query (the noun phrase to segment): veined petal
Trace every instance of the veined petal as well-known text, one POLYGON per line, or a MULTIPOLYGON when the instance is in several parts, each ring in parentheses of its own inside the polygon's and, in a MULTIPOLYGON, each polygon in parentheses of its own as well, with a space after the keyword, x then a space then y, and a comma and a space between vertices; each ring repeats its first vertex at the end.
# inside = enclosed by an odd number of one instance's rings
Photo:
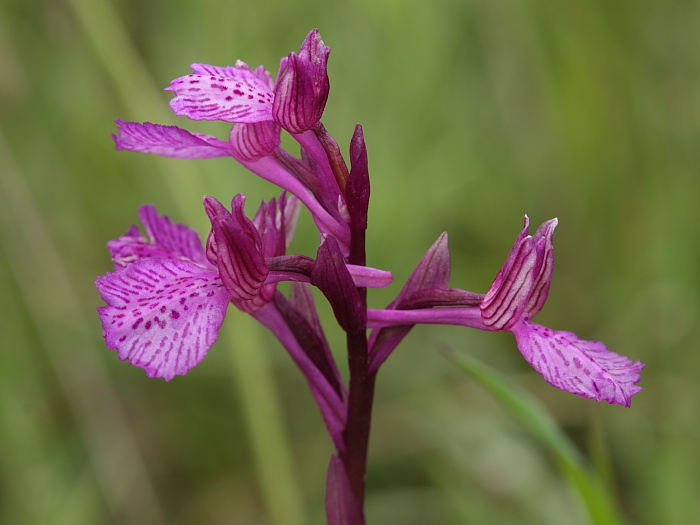
POLYGON ((635 384, 641 379, 638 373, 645 366, 639 361, 633 362, 626 357, 612 352, 601 342, 581 340, 572 332, 555 331, 528 321, 524 321, 511 328, 520 351, 531 366, 549 383, 558 388, 580 396, 623 406, 629 407, 632 396, 642 389, 635 384))
POLYGON ((481 305, 482 313, 485 325, 494 330, 508 330, 521 319, 529 300, 537 270, 538 254, 532 237, 528 235, 529 218, 525 216, 525 224, 503 266, 499 271, 481 305))
POLYGON ((178 115, 185 116, 193 120, 217 120, 221 121, 251 123, 272 120, 272 107, 274 94, 267 82, 262 79, 244 63, 239 62, 234 66, 221 67, 202 64, 191 64, 194 73, 173 80, 167 90, 173 91, 177 96, 170 101, 170 109, 178 115))
POLYGON ((216 339, 225 315, 230 296, 215 271, 205 269, 188 261, 173 259, 142 259, 116 273, 110 273, 98 278, 96 283, 99 293, 108 306, 98 308, 103 327, 103 334, 108 348, 116 350, 120 358, 146 370, 148 377, 161 377, 169 381, 176 375, 183 375, 201 361, 216 339))
POLYGON ((520 320, 524 311, 532 286, 536 254, 531 242, 524 242, 518 248, 515 261, 511 267, 489 290, 481 306, 483 316, 485 324, 494 330, 507 330, 514 324, 520 320))
POLYGON ((205 208, 212 222, 212 232, 207 243, 207 255, 211 261, 215 256, 222 281, 229 292, 235 305, 248 312, 248 307, 256 307, 253 303, 248 303, 258 296, 268 274, 268 270, 262 251, 262 243, 260 236, 253 223, 244 214, 245 195, 239 194, 232 199, 232 213, 228 213, 215 199, 205 198, 205 208))
POLYGON ((553 240, 552 242, 553 234, 558 222, 556 218, 543 223, 539 228, 533 237, 535 247, 538 257, 538 261, 536 266, 538 270, 534 278, 533 286, 528 304, 525 309, 528 318, 533 318, 543 307, 547 299, 551 283, 554 267, 553 240))
POLYGON ((230 147, 233 155, 238 161, 253 161, 261 157, 273 154, 280 144, 280 125, 273 121, 265 121, 247 124, 243 123, 238 123, 234 124, 229 136, 230 147))
POLYGON ((277 200, 273 198, 268 202, 263 201, 252 221, 260 236, 262 243, 262 252, 265 257, 283 256, 292 238, 300 210, 300 202, 298 198, 283 191, 277 200))
POLYGON ((301 47, 299 54, 292 53, 281 64, 276 86, 273 107, 274 118, 282 127, 291 133, 302 133, 317 124, 321 117, 328 97, 329 87, 329 81, 326 68, 330 49, 323 43, 318 30, 312 30, 307 36, 301 47))
POLYGON ((124 149, 134 151, 155 154, 168 157, 192 159, 199 158, 212 158, 232 155, 229 143, 204 134, 194 134, 175 126, 168 126, 149 123, 126 122, 119 120, 115 120, 119 127, 119 134, 112 134, 118 150, 124 149))
POLYGON ((159 216, 155 207, 151 205, 144 205, 139 208, 139 217, 146 230, 146 236, 142 235, 138 228, 134 226, 123 236, 108 243, 107 246, 117 269, 143 258, 167 258, 188 260, 205 267, 212 268, 205 256, 203 247, 197 233, 185 225, 171 222, 167 216, 159 216))

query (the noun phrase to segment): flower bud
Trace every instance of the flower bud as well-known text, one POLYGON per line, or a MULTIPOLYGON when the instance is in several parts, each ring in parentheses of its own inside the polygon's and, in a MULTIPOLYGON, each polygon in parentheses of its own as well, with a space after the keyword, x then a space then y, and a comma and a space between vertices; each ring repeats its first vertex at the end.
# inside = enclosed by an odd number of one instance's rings
POLYGON ((274 119, 287 131, 294 134, 302 133, 312 128, 320 121, 327 99, 330 86, 326 68, 330 48, 324 45, 318 30, 312 30, 306 38, 301 47, 299 54, 293 53, 281 61, 280 70, 275 88, 275 94, 272 111, 274 119))

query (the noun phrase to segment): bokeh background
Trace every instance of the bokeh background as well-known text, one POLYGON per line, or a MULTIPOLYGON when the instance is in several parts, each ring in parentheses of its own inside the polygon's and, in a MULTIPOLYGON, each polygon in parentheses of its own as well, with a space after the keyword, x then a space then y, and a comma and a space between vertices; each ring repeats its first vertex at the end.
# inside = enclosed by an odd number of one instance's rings
MULTIPOLYGON (((611 349, 648 364, 631 410, 596 403, 550 388, 522 360, 510 334, 479 333, 457 328, 418 327, 380 372, 369 469, 367 515, 373 524, 584 524, 589 522, 548 452, 495 401, 439 352, 445 346, 487 362, 541 401, 598 472, 628 524, 686 524, 700 522, 700 334, 698 328, 700 116, 700 3, 680 0, 557 2, 538 0, 333 1, 5 0, 0 8, 0 522, 13 525, 176 524, 323 524, 323 489, 330 442, 300 375, 275 341, 232 308, 222 336, 199 367, 169 383, 150 379, 105 348, 95 307, 102 304, 92 282, 111 268, 105 244, 135 224, 138 204, 151 202, 174 220, 207 232, 201 200, 206 193, 227 202, 234 193, 246 192, 250 209, 278 192, 228 159, 181 161, 113 150, 114 118, 174 124, 226 138, 228 125, 191 122, 168 113, 166 85, 195 62, 226 65, 239 58, 276 72, 279 58, 298 48, 308 30, 317 27, 332 50, 329 67, 332 89, 323 122, 345 150, 356 122, 364 124, 373 184, 368 244, 369 264, 394 271, 396 285, 369 295, 372 306, 386 305, 436 236, 448 230, 453 256, 452 285, 485 293, 528 213, 535 225, 557 216, 555 279, 548 304, 537 321, 606 342, 611 349)), ((313 255, 318 240, 307 215, 301 221, 292 250, 313 255)), ((328 329, 342 362, 342 336, 328 329)))

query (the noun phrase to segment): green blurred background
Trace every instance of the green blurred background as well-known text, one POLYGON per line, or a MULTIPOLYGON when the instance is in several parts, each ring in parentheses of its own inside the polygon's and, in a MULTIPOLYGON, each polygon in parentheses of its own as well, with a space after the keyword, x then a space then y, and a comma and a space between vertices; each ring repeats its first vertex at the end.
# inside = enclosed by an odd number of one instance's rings
MULTIPOLYGON (((248 193, 249 210, 278 191, 229 160, 184 161, 113 150, 114 118, 174 124, 226 138, 228 125, 188 122, 169 113, 166 86, 194 61, 225 66, 238 58, 276 73, 279 58, 298 48, 308 30, 317 27, 332 50, 329 67, 332 89, 323 122, 345 150, 356 122, 364 124, 373 186, 368 244, 369 264, 393 271, 398 284, 369 296, 373 307, 386 305, 434 238, 447 229, 453 254, 452 286, 485 293, 528 213, 535 225, 557 215, 557 269, 548 305, 536 320, 555 329, 570 330, 648 364, 631 409, 597 404, 548 387, 522 360, 511 336, 454 328, 418 327, 380 372, 369 469, 367 513, 370 524, 584 524, 588 522, 549 455, 511 416, 437 351, 446 346, 486 361, 540 399, 595 467, 630 524, 687 524, 700 522, 700 365, 698 320, 700 113, 700 3, 687 1, 436 0, 430 3, 389 0, 216 2, 209 0, 6 0, 0 4, 0 520, 2 524, 246 524, 297 525, 323 523, 323 488, 330 443, 305 384, 278 344, 236 311, 227 318, 224 333, 200 367, 168 384, 122 362, 104 346, 95 307, 102 304, 92 282, 111 268, 105 244, 135 223, 138 204, 151 202, 174 220, 207 232, 200 199, 207 193, 227 202, 235 192, 248 193)), ((318 239, 307 216, 301 220, 292 250, 313 255, 318 239)), ((342 336, 328 329, 340 356, 342 336)))

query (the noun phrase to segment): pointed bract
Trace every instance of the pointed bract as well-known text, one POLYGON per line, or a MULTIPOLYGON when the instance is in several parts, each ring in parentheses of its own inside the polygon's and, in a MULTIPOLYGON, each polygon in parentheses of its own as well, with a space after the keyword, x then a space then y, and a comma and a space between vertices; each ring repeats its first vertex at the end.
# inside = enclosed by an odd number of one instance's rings
POLYGON ((361 506, 358 502, 354 494, 344 465, 340 458, 332 454, 327 473, 325 503, 327 521, 328 525, 362 525, 365 521, 361 506))
MULTIPOLYGON (((406 301, 416 294, 428 289, 443 288, 448 285, 450 276, 450 256, 447 233, 443 233, 428 250, 421 259, 397 297, 387 306, 387 310, 400 309, 406 301)), ((377 371, 380 366, 414 326, 411 324, 373 330, 369 340, 370 362, 369 370, 373 373, 377 371)))
POLYGON ((317 252, 316 264, 311 274, 311 283, 322 291, 328 300, 332 308, 339 325, 347 332, 354 332, 365 329, 366 323, 366 310, 363 306, 360 296, 347 267, 337 242, 332 236, 324 236, 323 241, 317 252))
POLYGON ((366 229, 370 192, 370 181, 368 169, 368 160, 366 146, 364 140, 362 127, 358 124, 355 129, 350 145, 351 167, 346 187, 346 196, 348 212, 351 218, 352 224, 354 228, 366 229))

